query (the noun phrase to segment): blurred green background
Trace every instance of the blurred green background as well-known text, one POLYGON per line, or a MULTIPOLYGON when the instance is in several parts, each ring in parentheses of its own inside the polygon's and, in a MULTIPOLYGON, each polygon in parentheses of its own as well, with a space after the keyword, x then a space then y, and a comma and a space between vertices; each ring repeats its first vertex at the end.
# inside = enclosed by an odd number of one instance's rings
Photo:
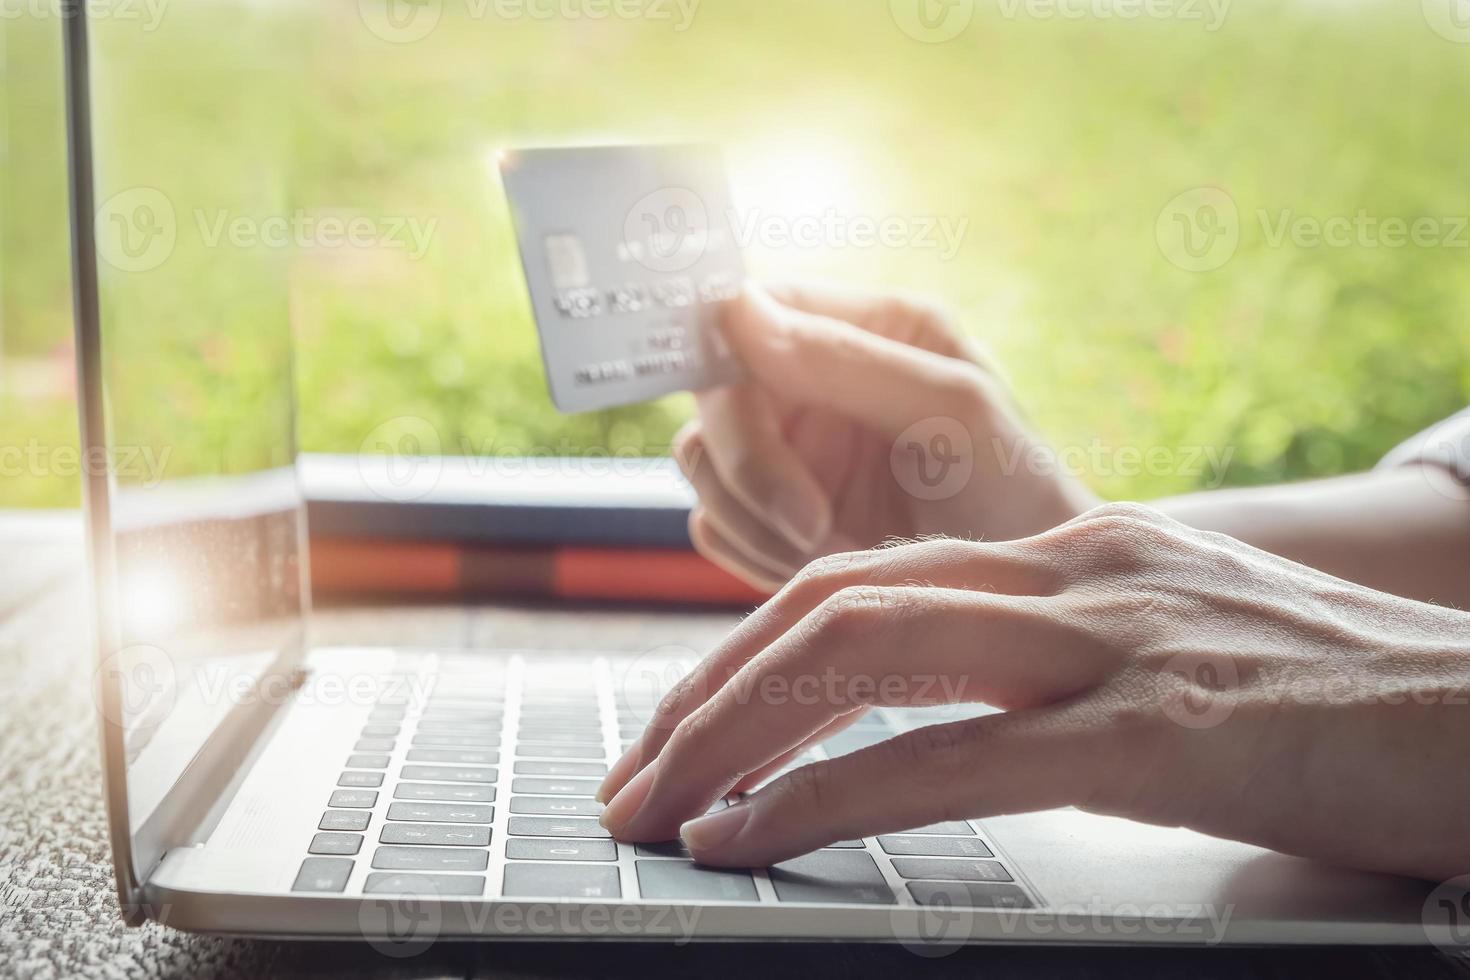
MULTIPOLYGON (((1090 476, 1105 495, 1142 498, 1218 483, 1251 484, 1366 468, 1400 438, 1470 402, 1470 126, 1470 46, 1436 33, 1418 3, 1236 0, 1215 24, 1208 6, 1181 2, 1157 18, 1044 16, 1049 8, 983 0, 955 38, 936 44, 906 34, 887 0, 632 0, 646 16, 593 18, 578 0, 509 5, 491 0, 316 0, 117 0, 94 25, 100 201, 141 187, 162 193, 175 212, 176 240, 162 264, 139 272, 104 267, 119 438, 171 449, 170 474, 247 469, 286 454, 278 363, 288 330, 295 340, 302 449, 355 453, 395 416, 427 418, 446 453, 661 453, 691 405, 686 397, 585 416, 561 416, 550 406, 493 157, 497 147, 587 141, 715 141, 727 147, 738 203, 748 213, 964 223, 957 248, 752 246, 748 262, 760 277, 834 279, 937 295, 999 355, 1036 426, 1060 446, 1166 447, 1178 465, 1090 476), (1239 248, 1216 269, 1181 269, 1159 238, 1175 196, 1201 186, 1224 190, 1238 212, 1239 248), (210 238, 219 218, 367 218, 380 241, 342 248, 312 239, 286 248, 210 238), (1284 211, 1298 218, 1435 219, 1435 244, 1392 247, 1371 230, 1342 246, 1271 238, 1284 211), (1229 469, 1185 465, 1196 447, 1209 447, 1229 469), (407 246, 412 227, 425 234, 421 256, 407 246)), ((74 447, 59 21, 45 0, 7 6, 0 39, 0 447, 74 447)), ((54 454, 0 476, 0 506, 71 506, 79 491, 54 454)))

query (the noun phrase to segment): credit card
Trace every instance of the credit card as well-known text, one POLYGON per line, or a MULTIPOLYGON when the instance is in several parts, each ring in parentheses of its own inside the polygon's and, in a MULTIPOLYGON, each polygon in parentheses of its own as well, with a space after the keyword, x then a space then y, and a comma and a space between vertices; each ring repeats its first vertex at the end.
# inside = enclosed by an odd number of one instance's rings
POLYGON ((503 152, 500 165, 538 331, 552 400, 562 412, 577 413, 649 400, 680 390, 697 390, 738 380, 742 370, 715 326, 721 304, 738 295, 744 280, 744 266, 730 226, 731 204, 722 153, 710 146, 618 146, 610 147, 523 149, 503 152))

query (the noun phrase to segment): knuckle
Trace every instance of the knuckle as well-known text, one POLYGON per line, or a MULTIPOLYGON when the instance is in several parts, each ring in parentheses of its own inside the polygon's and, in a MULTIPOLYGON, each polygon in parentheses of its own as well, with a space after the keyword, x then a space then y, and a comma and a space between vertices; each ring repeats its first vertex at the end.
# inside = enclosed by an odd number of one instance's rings
POLYGON ((1084 521, 1096 521, 1112 518, 1141 523, 1155 524, 1162 523, 1164 517, 1158 511, 1145 505, 1129 501, 1107 503, 1097 506, 1083 515, 1084 521))
POLYGON ((815 607, 838 591, 852 576, 853 569, 867 558, 867 552, 845 552, 821 557, 812 561, 799 570, 783 590, 783 600, 809 607, 815 607))
POLYGON ((676 434, 673 441, 673 453, 681 468, 687 474, 692 475, 692 471, 698 466, 702 452, 702 428, 696 420, 682 427, 676 434))
POLYGON ((772 490, 772 476, 765 460, 755 452, 743 451, 734 456, 729 464, 728 479, 733 488, 745 495, 748 501, 759 504, 769 501, 773 495, 772 490))
POLYGON ((883 589, 867 586, 847 586, 834 593, 820 604, 813 614, 812 630, 815 634, 825 636, 847 636, 865 633, 881 623, 890 611, 891 602, 883 589))
POLYGON ((803 766, 788 773, 779 780, 781 795, 804 810, 814 813, 834 813, 830 805, 833 795, 831 764, 814 763, 803 766))

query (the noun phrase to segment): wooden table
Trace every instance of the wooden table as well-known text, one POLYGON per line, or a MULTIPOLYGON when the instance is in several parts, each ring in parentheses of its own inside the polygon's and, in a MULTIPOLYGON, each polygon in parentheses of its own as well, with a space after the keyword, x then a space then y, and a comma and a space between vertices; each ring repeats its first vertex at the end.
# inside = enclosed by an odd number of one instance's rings
MULTIPOLYGON (((1426 950, 1206 950, 973 947, 936 959, 921 958, 898 947, 854 944, 620 945, 585 943, 442 943, 411 959, 395 961, 362 944, 221 939, 179 933, 153 923, 134 929, 124 927, 117 913, 100 787, 85 624, 88 613, 76 520, 70 515, 0 515, 0 758, 0 974, 60 978, 76 976, 197 978, 232 975, 448 977, 663 976, 815 977, 827 975, 1041 977, 1293 977, 1310 973, 1339 976, 1470 977, 1470 962, 1426 950)), ((533 637, 542 642, 641 650, 665 641, 708 645, 732 622, 729 615, 613 610, 532 609, 514 605, 401 607, 321 609, 315 623, 318 641, 461 646, 512 644, 533 637)))

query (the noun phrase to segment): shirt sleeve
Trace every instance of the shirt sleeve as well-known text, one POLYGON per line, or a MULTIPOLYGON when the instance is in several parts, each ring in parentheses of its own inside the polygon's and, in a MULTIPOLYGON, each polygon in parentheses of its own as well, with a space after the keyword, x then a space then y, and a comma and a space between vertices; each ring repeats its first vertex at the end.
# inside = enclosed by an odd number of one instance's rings
POLYGON ((1467 409, 1405 441, 1387 454, 1378 465, 1380 469, 1406 465, 1430 463, 1444 466, 1462 482, 1470 487, 1470 408, 1467 409))

